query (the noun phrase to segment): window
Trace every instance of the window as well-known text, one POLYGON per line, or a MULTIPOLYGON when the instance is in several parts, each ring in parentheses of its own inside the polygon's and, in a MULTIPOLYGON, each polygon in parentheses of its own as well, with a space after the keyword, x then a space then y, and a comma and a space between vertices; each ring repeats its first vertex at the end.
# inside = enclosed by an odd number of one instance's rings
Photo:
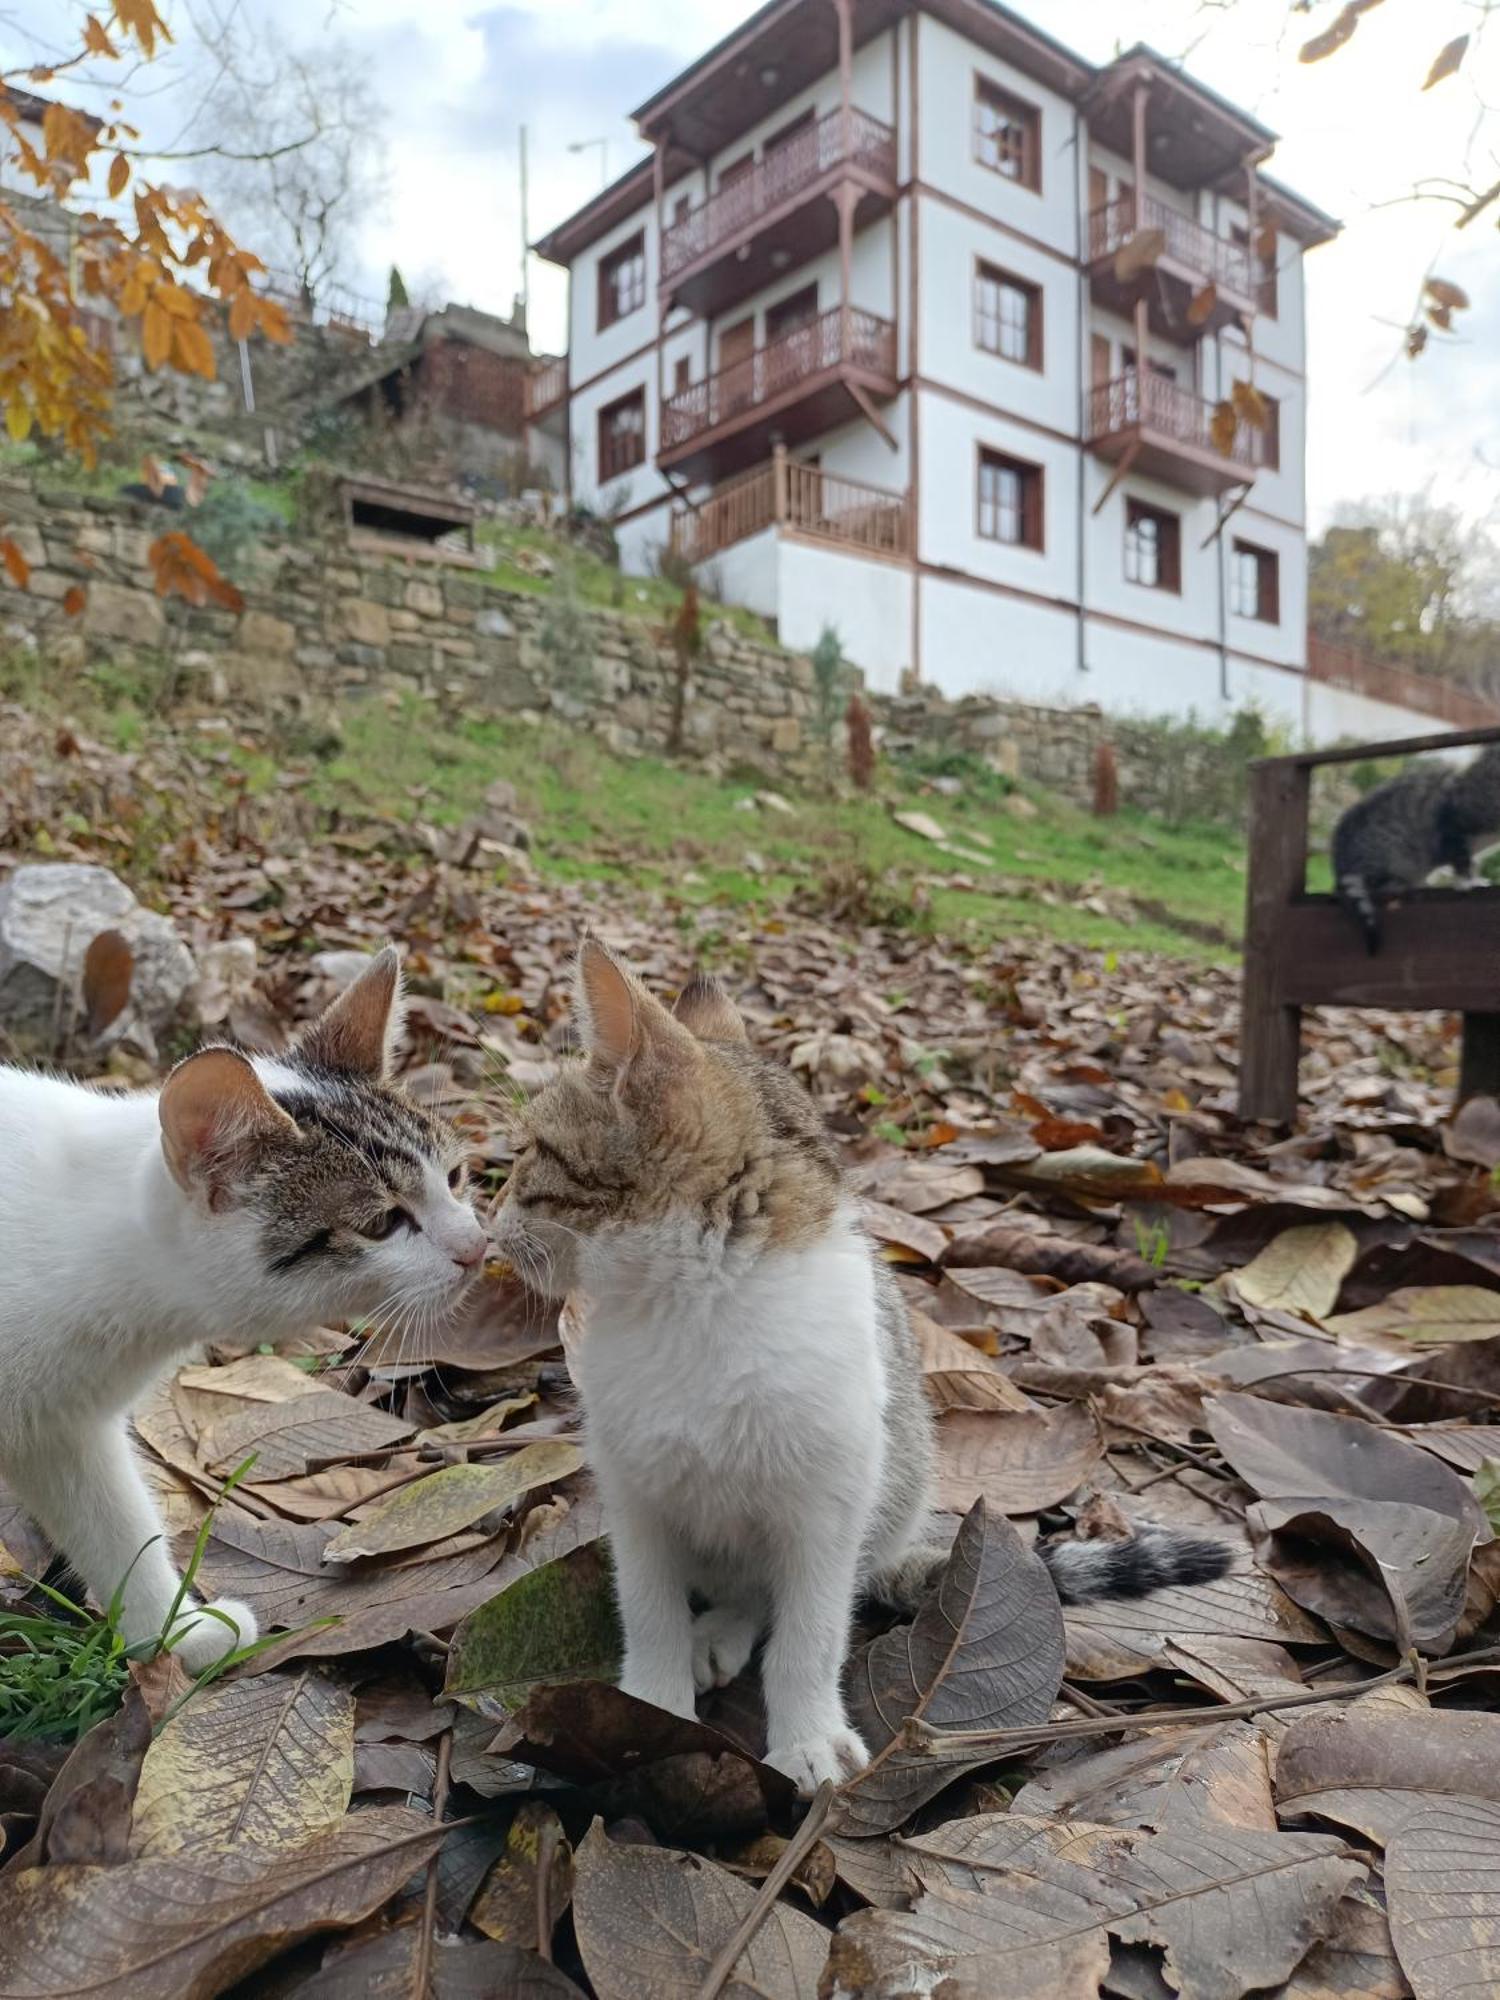
POLYGON ((645 457, 645 397, 643 388, 638 388, 630 394, 602 408, 598 418, 598 476, 601 481, 615 478, 642 463, 645 457))
POLYGON ((1040 371, 1043 365, 1042 315, 1043 305, 1041 288, 984 262, 977 264, 975 284, 975 340, 979 347, 1008 360, 1040 371))
POLYGON ((1127 500, 1124 570, 1126 579, 1144 587, 1179 593, 1181 588, 1180 523, 1178 516, 1132 498, 1127 500))
POLYGON ((601 260, 599 267, 598 328, 602 331, 645 304, 646 292, 646 268, 644 232, 638 233, 601 260))
POLYGON ((1247 225, 1232 225, 1231 232, 1232 241, 1245 251, 1250 262, 1255 288, 1257 311, 1273 319, 1278 316, 1279 303, 1278 282, 1278 240, 1274 224, 1266 224, 1257 233, 1256 246, 1252 249, 1247 225))
POLYGON ((675 360, 674 369, 673 394, 679 394, 691 386, 691 357, 681 356, 675 360))
POLYGON ((982 77, 976 77, 973 113, 973 138, 975 158, 982 164, 1032 191, 1040 191, 1040 118, 1038 108, 1013 97, 982 77))
POLYGON ((981 447, 978 464, 977 531, 981 538, 1040 551, 1043 547, 1043 468, 981 447))
POLYGON ((1230 575, 1230 604, 1235 615, 1268 623, 1279 623, 1279 560, 1276 552, 1236 539, 1232 544, 1230 575))
POLYGON ((1281 462, 1280 441, 1280 400, 1265 394, 1262 390, 1261 399, 1266 409, 1266 424, 1259 434, 1260 462, 1263 467, 1270 470, 1279 470, 1281 462))
MULTIPOLYGON (((1147 355, 1147 370, 1149 374, 1161 380, 1174 383, 1178 380, 1176 366, 1147 355)), ((1136 367, 1136 352, 1132 345, 1121 344, 1121 373, 1133 374, 1136 367)))
POLYGON ((692 206, 691 197, 685 194, 676 198, 673 209, 671 226, 675 228, 683 224, 690 215, 692 206))
POLYGON ((768 344, 788 334, 811 325, 818 315, 818 288, 816 281, 767 308, 765 316, 765 339, 768 344))

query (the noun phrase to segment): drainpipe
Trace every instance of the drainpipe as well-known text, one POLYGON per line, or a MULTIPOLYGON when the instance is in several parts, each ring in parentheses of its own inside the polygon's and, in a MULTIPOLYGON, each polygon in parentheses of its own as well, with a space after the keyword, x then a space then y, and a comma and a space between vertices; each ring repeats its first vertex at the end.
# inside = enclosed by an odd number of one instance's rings
POLYGON ((1085 425, 1083 421, 1084 399, 1089 395, 1091 346, 1089 323, 1090 288, 1085 256, 1085 236, 1088 177, 1081 111, 1075 103, 1073 119, 1075 158, 1075 256, 1077 260, 1079 385, 1075 531, 1077 544, 1076 575, 1077 610, 1076 623, 1076 671, 1081 675, 1089 672, 1086 654, 1086 548, 1087 526, 1085 425))

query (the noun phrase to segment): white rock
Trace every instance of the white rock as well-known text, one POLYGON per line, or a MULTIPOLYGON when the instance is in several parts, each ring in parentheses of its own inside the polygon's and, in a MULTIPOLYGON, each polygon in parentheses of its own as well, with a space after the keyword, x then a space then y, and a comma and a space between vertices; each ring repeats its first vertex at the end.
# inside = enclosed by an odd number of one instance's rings
POLYGON ((110 1041, 131 1038, 154 1055, 154 1037, 177 1016, 198 972, 193 957, 168 918, 144 908, 120 879, 103 867, 69 862, 20 865, 0 886, 0 1020, 21 1039, 49 1036, 59 1015, 58 986, 63 987, 62 1018, 72 1024, 87 947, 102 931, 118 930, 130 944, 134 959, 129 1005, 107 1033, 110 1041))
POLYGON ((353 949, 328 949, 314 954, 309 961, 310 972, 331 982, 338 991, 344 990, 370 966, 373 955, 353 949))

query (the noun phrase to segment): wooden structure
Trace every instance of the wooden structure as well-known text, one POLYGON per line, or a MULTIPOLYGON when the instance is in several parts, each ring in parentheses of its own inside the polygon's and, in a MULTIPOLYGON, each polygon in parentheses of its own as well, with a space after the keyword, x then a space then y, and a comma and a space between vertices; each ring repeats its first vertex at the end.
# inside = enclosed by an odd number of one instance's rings
POLYGON ((474 526, 477 511, 473 503, 437 489, 359 475, 346 477, 339 481, 339 501, 351 550, 466 566, 477 566, 481 559, 475 545, 474 526))
POLYGON ((783 445, 774 447, 772 461, 718 487, 700 502, 677 504, 671 517, 670 544, 675 552, 694 565, 768 528, 876 556, 907 560, 911 549, 909 502, 905 494, 824 472, 822 468, 790 459, 783 445))
POLYGON ((1258 760, 1251 772, 1250 853, 1242 1005, 1239 1110, 1244 1119, 1289 1125, 1296 1116, 1301 1010, 1323 1003, 1375 1009, 1454 1009, 1463 1015, 1463 1050, 1459 1096, 1500 1092, 1500 889, 1422 889, 1384 906, 1382 949, 1369 955, 1358 925, 1333 894, 1309 894, 1305 889, 1311 773, 1317 767, 1500 742, 1500 726, 1258 760))

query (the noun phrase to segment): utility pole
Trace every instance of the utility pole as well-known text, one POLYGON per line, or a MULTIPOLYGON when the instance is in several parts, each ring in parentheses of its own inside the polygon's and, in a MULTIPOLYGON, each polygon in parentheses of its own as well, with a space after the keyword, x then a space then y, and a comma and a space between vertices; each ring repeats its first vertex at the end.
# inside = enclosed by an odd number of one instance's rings
POLYGON ((521 253, 521 277, 519 299, 523 323, 529 325, 529 232, 527 127, 523 122, 519 129, 519 158, 521 253))

